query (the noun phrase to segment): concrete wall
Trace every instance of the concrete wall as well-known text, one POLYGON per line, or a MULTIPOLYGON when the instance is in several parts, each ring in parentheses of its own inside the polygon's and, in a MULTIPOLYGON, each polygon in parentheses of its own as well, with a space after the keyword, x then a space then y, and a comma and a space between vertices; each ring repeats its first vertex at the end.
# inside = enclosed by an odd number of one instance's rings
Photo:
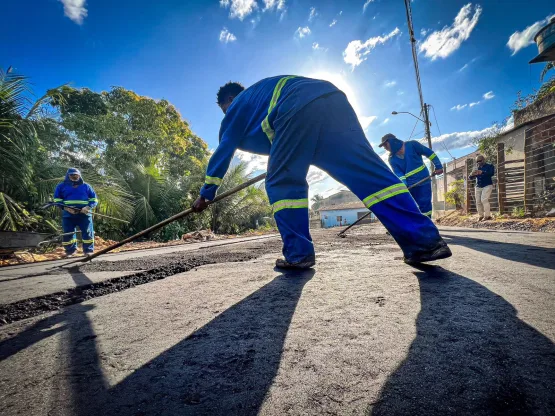
MULTIPOLYGON (((368 212, 368 210, 364 208, 359 208, 357 209, 349 209, 337 210, 321 211, 320 213, 322 224, 324 228, 328 228, 338 226, 344 226, 349 225, 353 223, 359 218, 357 213, 359 212, 364 214, 368 212), (342 218, 341 225, 337 218, 339 216, 343 217, 342 218)), ((371 214, 370 218, 374 219, 375 218, 374 214, 371 214)))
POLYGON ((514 120, 515 126, 519 126, 527 122, 541 118, 555 113, 555 92, 548 95, 519 111, 514 111, 514 120))

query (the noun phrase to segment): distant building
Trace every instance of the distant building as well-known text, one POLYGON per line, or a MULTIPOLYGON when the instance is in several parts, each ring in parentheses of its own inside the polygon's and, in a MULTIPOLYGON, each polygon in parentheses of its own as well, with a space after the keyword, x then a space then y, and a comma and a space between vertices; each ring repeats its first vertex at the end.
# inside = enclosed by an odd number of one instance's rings
MULTIPOLYGON (((350 225, 369 212, 368 210, 362 202, 359 200, 356 202, 349 202, 340 204, 330 205, 320 208, 319 209, 321 224, 322 228, 329 228, 339 226, 346 226, 350 225)), ((374 222, 376 217, 372 214, 360 223, 367 223, 374 222)))

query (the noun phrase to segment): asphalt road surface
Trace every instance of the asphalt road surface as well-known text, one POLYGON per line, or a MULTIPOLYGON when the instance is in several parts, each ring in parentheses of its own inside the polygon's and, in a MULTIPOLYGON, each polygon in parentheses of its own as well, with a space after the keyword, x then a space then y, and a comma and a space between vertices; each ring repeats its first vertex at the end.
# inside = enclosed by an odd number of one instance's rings
POLYGON ((187 250, 150 250, 128 256, 113 255, 73 269, 45 270, 46 265, 0 269, 0 415, 515 415, 555 415, 555 234, 441 228, 455 256, 417 269, 400 262, 401 252, 379 226, 361 226, 342 239, 336 237, 337 229, 314 231, 318 263, 313 271, 284 273, 272 269, 281 250, 280 240, 273 238, 187 250))

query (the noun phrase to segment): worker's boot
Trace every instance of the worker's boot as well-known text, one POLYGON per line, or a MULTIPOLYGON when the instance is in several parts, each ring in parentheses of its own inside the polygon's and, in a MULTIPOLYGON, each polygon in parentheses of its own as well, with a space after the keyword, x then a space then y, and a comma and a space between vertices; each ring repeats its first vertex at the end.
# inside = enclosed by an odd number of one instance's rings
POLYGON ((418 252, 414 253, 409 258, 405 257, 404 260, 405 263, 410 265, 417 264, 425 262, 433 261, 447 258, 452 256, 452 252, 443 239, 436 247, 428 251, 418 252))
POLYGON ((315 264, 315 256, 310 256, 298 262, 292 263, 287 262, 285 259, 277 259, 276 262, 276 267, 278 268, 289 269, 308 269, 314 266, 315 264))

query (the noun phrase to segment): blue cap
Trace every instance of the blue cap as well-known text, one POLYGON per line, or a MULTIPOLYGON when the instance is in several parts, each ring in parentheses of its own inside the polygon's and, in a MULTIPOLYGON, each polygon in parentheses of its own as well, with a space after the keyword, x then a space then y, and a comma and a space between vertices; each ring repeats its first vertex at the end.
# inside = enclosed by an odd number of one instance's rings
POLYGON ((76 168, 69 168, 67 172, 68 175, 75 174, 77 174, 81 176, 81 175, 80 171, 76 168))

